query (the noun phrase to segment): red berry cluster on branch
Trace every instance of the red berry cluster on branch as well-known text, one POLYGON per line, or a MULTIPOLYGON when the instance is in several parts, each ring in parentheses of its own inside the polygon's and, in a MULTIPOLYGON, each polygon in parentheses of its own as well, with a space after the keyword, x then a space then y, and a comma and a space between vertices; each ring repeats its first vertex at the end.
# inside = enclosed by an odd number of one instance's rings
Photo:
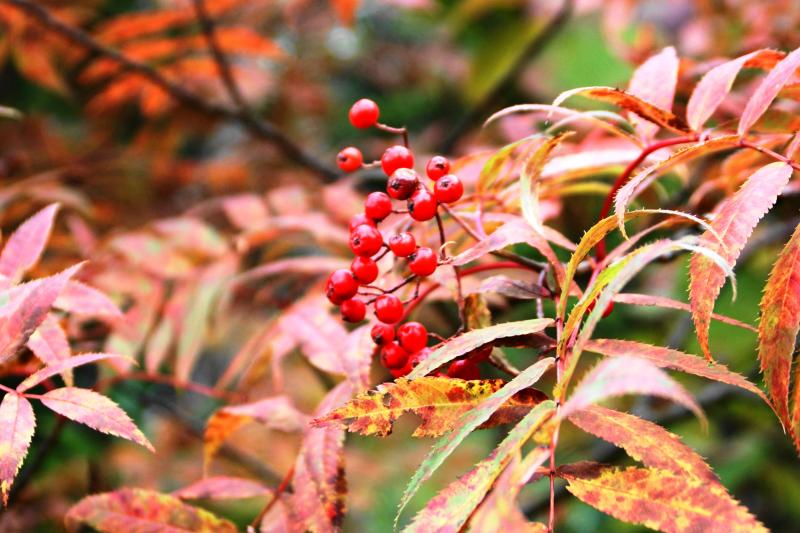
MULTIPOLYGON (((378 322, 372 329, 372 338, 380 350, 380 360, 395 378, 406 375, 418 362, 427 356, 429 335, 425 326, 417 322, 408 322, 397 326, 405 317, 407 305, 393 293, 407 284, 432 275, 443 261, 431 247, 419 245, 411 232, 404 231, 391 235, 386 241, 377 226, 392 213, 406 213, 413 221, 422 222, 436 219, 440 227, 439 204, 456 202, 463 196, 464 188, 458 177, 450 172, 450 162, 443 156, 433 156, 426 165, 426 174, 433 182, 432 190, 414 169, 415 156, 408 146, 406 128, 395 128, 379 123, 380 109, 372 100, 360 99, 349 110, 350 123, 357 128, 374 128, 403 135, 404 144, 387 147, 379 161, 365 164, 361 151, 355 147, 344 148, 337 156, 338 166, 346 172, 379 165, 388 178, 385 192, 373 192, 366 197, 363 212, 352 217, 349 226, 350 234, 349 245, 355 256, 350 268, 337 270, 330 275, 326 287, 327 298, 334 304, 339 306, 343 320, 350 322, 359 322, 365 319, 368 305, 372 307, 378 322), (410 274, 400 285, 388 290, 371 285, 380 276, 377 261, 390 253, 405 260, 410 274), (394 209, 394 200, 406 202, 406 211, 394 209)), ((465 379, 478 379, 477 360, 471 358, 454 362, 448 370, 448 375, 465 379)))

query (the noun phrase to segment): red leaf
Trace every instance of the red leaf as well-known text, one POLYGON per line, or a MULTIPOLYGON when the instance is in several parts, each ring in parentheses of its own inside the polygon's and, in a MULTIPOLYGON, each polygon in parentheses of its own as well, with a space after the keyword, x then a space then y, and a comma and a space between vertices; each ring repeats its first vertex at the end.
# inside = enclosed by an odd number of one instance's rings
MULTIPOLYGON (((678 74, 679 63, 674 47, 667 47, 657 54, 649 58, 636 69, 629 83, 628 93, 638 97, 662 109, 670 111, 673 103, 678 74)), ((651 139, 658 130, 658 126, 647 121, 641 122, 632 117, 632 121, 639 136, 645 139, 651 139)))
MULTIPOLYGON (((709 230, 702 235, 701 240, 705 247, 718 254, 733 266, 759 220, 768 212, 787 183, 792 174, 792 167, 782 162, 776 162, 763 167, 751 175, 734 196, 724 203, 711 223, 711 227, 722 240, 721 244, 709 230)), ((705 356, 712 360, 709 344, 709 326, 714 305, 725 280, 725 273, 707 257, 695 253, 691 261, 690 272, 690 298, 693 317, 701 347, 705 356)))
POLYGON ((0 273, 16 282, 20 280, 23 274, 38 262, 49 238, 59 204, 52 204, 32 216, 20 225, 11 236, 0 254, 0 273))
POLYGON ((749 100, 742 114, 737 131, 738 135, 745 135, 765 112, 783 87, 792 77, 800 65, 800 47, 789 54, 772 69, 761 83, 749 100))
POLYGON ((153 447, 147 439, 134 424, 128 416, 118 405, 108 398, 88 389, 68 387, 51 390, 40 397, 42 403, 52 410, 70 419, 86 425, 103 433, 114 435, 131 440, 153 451, 153 447))
POLYGON ((13 393, 6 393, 0 406, 0 490, 5 506, 8 502, 8 493, 30 445, 34 432, 36 423, 32 406, 26 398, 13 393))
POLYGON ((235 499, 242 499, 266 495, 273 493, 270 489, 253 480, 235 477, 218 476, 204 478, 192 484, 172 492, 173 496, 183 499, 208 499, 212 500, 235 499))
POLYGON ((53 376, 75 367, 105 359, 112 358, 117 358, 130 359, 125 356, 117 354, 97 353, 86 354, 78 355, 59 361, 54 364, 45 367, 32 374, 26 378, 18 385, 16 390, 21 393, 35 386, 53 376))

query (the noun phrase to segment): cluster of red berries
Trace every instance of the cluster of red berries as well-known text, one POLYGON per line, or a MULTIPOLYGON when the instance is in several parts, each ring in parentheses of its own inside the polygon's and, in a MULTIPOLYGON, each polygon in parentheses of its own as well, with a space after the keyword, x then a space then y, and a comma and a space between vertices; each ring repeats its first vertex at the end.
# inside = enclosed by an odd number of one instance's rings
MULTIPOLYGON (((464 188, 458 177, 450 173, 450 162, 443 156, 434 156, 426 164, 426 175, 434 182, 432 191, 414 170, 414 153, 405 145, 395 145, 386 149, 381 158, 379 164, 388 177, 386 192, 373 192, 367 196, 363 212, 351 218, 349 245, 355 256, 350 268, 337 270, 330 275, 326 287, 328 300, 339 306, 343 319, 350 322, 358 322, 366 318, 367 304, 372 304, 376 318, 381 322, 372 328, 372 338, 380 348, 380 357, 383 364, 396 378, 406 374, 427 354, 428 332, 422 324, 411 321, 394 328, 405 316, 404 303, 390 291, 384 291, 370 286, 379 276, 377 261, 390 251, 396 258, 404 258, 412 275, 418 278, 424 278, 434 273, 439 264, 436 252, 428 246, 419 246, 411 233, 402 230, 385 240, 377 225, 392 213, 403 212, 394 210, 393 200, 407 201, 407 214, 415 221, 429 221, 437 216, 439 204, 456 202, 462 197, 464 188), (367 302, 358 296, 361 286, 379 290, 381 294, 367 302)), ((375 127, 391 131, 402 131, 378 123, 380 111, 376 103, 367 99, 361 99, 352 106, 349 113, 350 123, 357 128, 375 127)), ((348 146, 337 155, 337 162, 342 171, 351 172, 365 167, 361 150, 348 146)), ((466 373, 457 366, 454 377, 472 376, 476 373, 469 366, 466 373)))

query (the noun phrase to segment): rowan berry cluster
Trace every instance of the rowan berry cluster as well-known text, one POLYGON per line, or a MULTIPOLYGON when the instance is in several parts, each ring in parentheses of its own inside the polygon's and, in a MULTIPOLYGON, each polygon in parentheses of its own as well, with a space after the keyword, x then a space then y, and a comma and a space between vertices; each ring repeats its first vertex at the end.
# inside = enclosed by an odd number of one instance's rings
MULTIPOLYGON (((380 360, 395 378, 405 375, 427 354, 429 334, 425 326, 417 322, 407 322, 398 326, 404 320, 406 313, 405 303, 393 293, 407 283, 431 276, 442 262, 433 248, 419 245, 411 231, 401 231, 385 237, 377 227, 392 213, 403 213, 419 223, 438 218, 439 205, 456 202, 463 196, 464 188, 458 177, 451 173, 448 158, 434 155, 427 163, 425 171, 432 184, 432 190, 414 169, 415 158, 407 143, 387 147, 379 161, 365 164, 361 151, 355 147, 344 148, 337 156, 338 167, 347 172, 379 165, 388 178, 385 192, 372 192, 365 200, 364 211, 351 218, 349 245, 355 256, 349 269, 340 269, 331 274, 325 287, 328 300, 339 306, 343 319, 350 322, 359 322, 365 319, 368 305, 372 307, 378 322, 372 329, 372 338, 380 350, 380 360), (402 284, 386 291, 371 284, 380 276, 377 261, 389 253, 405 261, 410 274, 402 284), (395 209, 394 201, 406 201, 406 210, 395 209), (377 295, 363 290, 378 291, 377 295)), ((376 128, 405 135, 405 130, 378 123, 380 109, 372 100, 360 99, 349 110, 350 123, 357 128, 376 128)), ((448 370, 448 375, 465 379, 478 379, 477 359, 455 361, 448 370)))

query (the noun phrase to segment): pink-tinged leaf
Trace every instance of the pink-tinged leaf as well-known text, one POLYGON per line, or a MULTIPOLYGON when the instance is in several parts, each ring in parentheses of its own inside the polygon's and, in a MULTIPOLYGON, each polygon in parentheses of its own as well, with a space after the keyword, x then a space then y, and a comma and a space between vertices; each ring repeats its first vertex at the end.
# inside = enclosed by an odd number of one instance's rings
MULTIPOLYGON (((678 75, 679 62, 674 47, 667 47, 657 54, 649 58, 636 69, 629 83, 627 92, 666 111, 671 111, 674 98, 678 75)), ((648 139, 652 138, 658 130, 658 126, 647 121, 642 122, 634 117, 630 118, 640 138, 648 139)))
MULTIPOLYGON (((683 311, 690 312, 692 307, 688 304, 671 298, 661 296, 630 293, 619 293, 614 298, 614 302, 632 305, 651 307, 658 307, 683 311)), ((756 328, 748 324, 727 316, 716 313, 710 315, 714 320, 751 331, 756 332, 756 328)))
POLYGON ((125 488, 112 492, 98 494, 86 497, 70 508, 65 517, 65 525, 68 532, 73 533, 79 532, 84 524, 102 533, 134 532, 139 533, 234 533, 238 531, 234 524, 207 511, 186 504, 176 497, 148 490, 133 488, 125 488))
MULTIPOLYGON (((104 351, 111 353, 137 354, 151 329, 157 315, 161 308, 164 292, 164 287, 160 282, 145 275, 135 281, 142 284, 143 291, 134 293, 134 303, 125 313, 123 318, 115 321, 113 334, 108 337, 104 346, 104 351)), ((118 370, 125 370, 127 367, 119 367, 118 370)))
POLYGON ((51 233, 55 217, 59 207, 58 204, 52 204, 38 212, 21 224, 10 237, 0 254, 0 273, 13 281, 18 282, 26 272, 38 262, 44 250, 51 233))
POLYGON ((112 400, 91 390, 72 387, 65 387, 50 391, 40 397, 41 402, 50 409, 70 419, 86 425, 98 431, 127 439, 137 443, 154 452, 153 448, 148 440, 135 425, 124 411, 112 400))
POLYGON ((328 256, 301 256, 273 261, 244 272, 235 277, 232 284, 239 285, 259 281, 265 278, 278 275, 315 275, 328 274, 333 271, 342 268, 349 268, 351 262, 344 259, 328 256))
MULTIPOLYGON (((340 531, 344 517, 347 486, 344 469, 343 443, 345 430, 337 427, 325 427, 323 428, 311 428, 306 431, 303 442, 294 466, 293 490, 291 510, 292 520, 299 530, 320 533, 340 531)), ((339 406, 351 397, 351 387, 349 382, 342 382, 328 393, 315 412, 315 416, 319 416, 339 406)))
POLYGON ((616 357, 627 356, 645 359, 658 367, 676 370, 742 388, 757 395, 768 403, 768 400, 760 388, 739 374, 731 371, 725 365, 716 362, 710 363, 700 356, 690 354, 664 347, 655 346, 634 341, 614 339, 593 339, 586 344, 586 349, 609 357, 616 357))
POLYGON ((768 54, 775 54, 770 50, 759 50, 721 64, 709 70, 697 84, 690 97, 687 106, 687 123, 695 130, 700 129, 729 94, 736 77, 749 60, 768 54))
POLYGON ((63 290, 55 301, 54 306, 65 311, 76 314, 94 317, 107 317, 116 318, 122 316, 122 312, 114 302, 102 292, 95 288, 78 281, 73 280, 66 284, 63 290))
MULTIPOLYGON (((496 479, 511 460, 514 454, 543 426, 555 409, 555 403, 549 400, 538 405, 521 421, 509 433, 506 437, 488 457, 476 465, 473 469, 445 488, 435 497, 415 517, 411 524, 404 529, 404 533, 422 533, 432 531, 459 531, 489 490, 496 479)), ((549 458, 549 451, 545 448, 538 448, 532 452, 536 454, 537 460, 533 466, 539 466, 549 458)))
MULTIPOLYGON (((70 357, 71 353, 68 339, 66 333, 57 319, 50 313, 39 327, 28 340, 27 345, 37 358, 47 365, 53 365, 70 357)), ((65 380, 71 380, 71 373, 64 373, 65 380)))
POLYGON ((179 217, 160 220, 154 223, 154 229, 173 246, 183 251, 201 256, 218 257, 225 254, 228 250, 228 245, 223 237, 209 225, 198 219, 190 217, 179 217))
POLYGON ((759 328, 759 359, 766 386, 778 414, 785 426, 793 428, 796 443, 799 449, 798 430, 800 426, 800 392, 795 392, 794 407, 790 423, 788 400, 790 385, 792 363, 800 322, 800 226, 798 226, 777 259, 766 284, 760 306, 761 316, 759 328))
POLYGON ((26 378, 18 385, 16 390, 21 393, 24 392, 51 377, 70 369, 87 364, 106 359, 113 358, 117 358, 130 359, 125 356, 117 354, 99 353, 86 354, 78 355, 59 361, 54 364, 46 366, 30 375, 26 378))
POLYGON ((221 476, 204 478, 192 484, 172 492, 172 496, 184 499, 204 499, 215 500, 242 499, 262 496, 272 494, 272 490, 255 481, 245 478, 221 476))
POLYGON ((705 415, 688 392, 659 368, 645 359, 627 356, 621 356, 602 361, 587 374, 571 395, 559 413, 559 417, 565 418, 606 398, 632 394, 652 395, 672 400, 688 408, 705 423, 705 415))
POLYGON ((181 278, 190 274, 194 268, 192 261, 166 241, 143 231, 118 235, 110 243, 110 248, 123 257, 135 268, 139 268, 159 278, 181 278))
POLYGON ((32 406, 27 399, 17 394, 7 393, 0 404, 0 489, 5 506, 8 502, 8 494, 14 479, 26 455, 34 433, 36 423, 32 406))
POLYGON ((767 533, 767 529, 729 494, 721 484, 659 469, 630 467, 626 469, 589 462, 581 462, 560 467, 556 473, 568 481, 567 490, 585 503, 618 519, 668 533, 702 532, 715 533, 767 533))
POLYGON ((291 504, 291 497, 285 494, 281 494, 268 511, 262 519, 258 529, 259 533, 306 533, 301 529, 302 525, 294 523, 289 509, 291 504))
POLYGON ((800 47, 789 54, 772 69, 754 92, 747 104, 742 114, 737 131, 738 135, 745 135, 749 130, 767 110, 772 102, 787 82, 791 79, 795 72, 800 66, 800 47))
POLYGON ((341 364, 344 371, 352 385, 354 392, 360 392, 369 387, 370 383, 369 371, 375 346, 370 333, 371 329, 371 325, 364 325, 354 330, 349 333, 342 349, 341 358, 341 364))
POLYGON ((324 297, 317 293, 304 298, 292 306, 279 320, 280 331, 299 345, 302 352, 314 366, 326 372, 341 374, 345 374, 340 357, 343 349, 348 339, 348 334, 340 319, 332 315, 328 310, 329 306, 324 297))
MULTIPOLYGON (((711 226, 722 239, 722 244, 707 231, 702 235, 701 240, 705 247, 722 256, 729 264, 733 266, 759 220, 769 211, 788 182, 792 174, 792 167, 782 162, 777 162, 765 166, 753 173, 732 198, 726 200, 712 221, 711 226)), ((704 354, 708 359, 712 360, 709 344, 709 326, 715 302, 725 281, 725 275, 718 265, 706 257, 697 254, 691 259, 690 272, 690 299, 697 336, 704 354)))
POLYGON ((53 304, 71 277, 82 267, 83 263, 79 263, 53 276, 37 280, 30 284, 30 290, 20 298, 14 311, 0 319, 0 362, 11 358, 25 345, 30 337, 46 318, 53 304))
POLYGON ((243 194, 241 195, 227 197, 222 200, 222 207, 225 214, 232 225, 238 229, 247 230, 267 226, 269 215, 263 198, 253 194, 243 194))
POLYGON ((591 406, 572 414, 569 418, 571 422, 584 431, 624 449, 629 456, 647 466, 669 471, 678 474, 687 474, 700 480, 718 482, 718 478, 712 470, 696 452, 681 442, 680 438, 658 425, 633 415, 598 406, 591 406))

